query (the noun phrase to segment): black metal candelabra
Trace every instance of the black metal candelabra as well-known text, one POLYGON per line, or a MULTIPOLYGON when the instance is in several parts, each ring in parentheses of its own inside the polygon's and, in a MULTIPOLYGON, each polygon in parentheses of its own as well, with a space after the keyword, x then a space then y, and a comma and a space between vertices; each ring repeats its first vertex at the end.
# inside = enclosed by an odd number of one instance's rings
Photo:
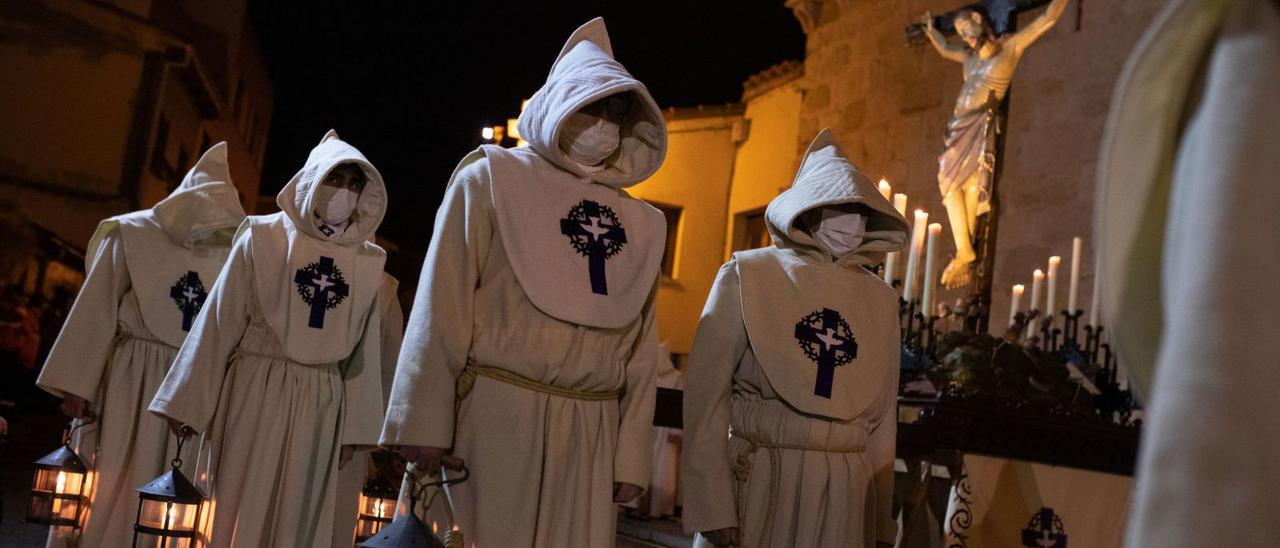
POLYGON ((1063 334, 1063 348, 1068 349, 1081 350, 1079 343, 1079 319, 1084 315, 1084 310, 1077 310, 1073 312, 1067 311, 1060 312, 1064 318, 1064 322, 1062 330, 1063 334))

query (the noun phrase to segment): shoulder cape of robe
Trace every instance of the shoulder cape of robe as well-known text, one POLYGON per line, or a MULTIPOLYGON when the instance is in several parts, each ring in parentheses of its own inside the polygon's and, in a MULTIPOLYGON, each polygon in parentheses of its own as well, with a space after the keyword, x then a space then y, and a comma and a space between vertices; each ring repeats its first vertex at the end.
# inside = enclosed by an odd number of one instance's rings
POLYGON ((561 320, 594 327, 618 328, 634 320, 640 313, 657 276, 665 243, 665 216, 655 208, 617 188, 590 182, 555 166, 531 151, 487 146, 480 149, 489 162, 497 224, 513 270, 531 301, 542 311, 561 320), (604 266, 593 273, 593 262, 604 266))
POLYGON ((744 322, 752 347, 768 379, 781 398, 802 412, 838 420, 851 420, 869 408, 882 408, 884 399, 896 397, 897 361, 900 357, 897 324, 885 319, 897 317, 898 301, 892 288, 863 268, 808 262, 795 254, 770 248, 735 253, 736 263, 741 283, 741 298, 744 322))

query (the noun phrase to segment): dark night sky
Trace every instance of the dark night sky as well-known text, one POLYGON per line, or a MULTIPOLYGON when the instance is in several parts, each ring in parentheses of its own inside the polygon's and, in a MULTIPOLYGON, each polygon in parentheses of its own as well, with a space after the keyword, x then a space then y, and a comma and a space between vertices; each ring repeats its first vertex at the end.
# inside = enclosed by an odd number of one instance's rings
POLYGON ((797 21, 781 0, 716 1, 684 0, 641 1, 409 2, 340 2, 328 0, 297 2, 250 1, 249 16, 259 38, 275 87, 275 111, 265 161, 261 193, 274 195, 300 166, 309 150, 330 126, 363 152, 384 174, 392 202, 381 232, 409 250, 425 250, 433 217, 448 177, 459 158, 479 144, 480 127, 502 123, 516 115, 520 102, 539 88, 565 39, 577 26, 598 15, 606 18, 617 58, 646 85, 662 108, 738 101, 743 79, 782 60, 804 58, 804 37, 797 21))

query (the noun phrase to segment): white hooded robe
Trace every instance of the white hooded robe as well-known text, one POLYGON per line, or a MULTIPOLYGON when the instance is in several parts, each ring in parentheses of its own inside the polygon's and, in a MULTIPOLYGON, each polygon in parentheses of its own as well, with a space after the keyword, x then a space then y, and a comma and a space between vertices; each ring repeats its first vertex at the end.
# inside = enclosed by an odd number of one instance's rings
MULTIPOLYGON (((467 156, 455 172, 439 210, 406 335, 381 440, 385 447, 408 445, 448 447, 470 465, 470 479, 447 490, 466 540, 481 546, 613 546, 616 535, 613 483, 624 482, 644 487, 649 479, 657 349, 654 303, 665 225, 661 212, 621 191, 654 173, 665 155, 666 133, 663 117, 643 86, 613 59, 602 19, 582 26, 565 45, 546 83, 520 116, 520 133, 532 146, 508 151, 488 146, 467 156), (621 144, 603 170, 589 174, 558 149, 559 130, 565 119, 592 101, 625 92, 630 110, 621 125, 621 144), (620 397, 593 401, 545 393, 479 375, 455 413, 455 382, 469 362, 516 374, 540 384, 566 390, 597 393, 620 391, 620 397), (593 285, 586 228, 609 228, 609 257, 596 263, 607 287, 593 285)), ((448 523, 438 511, 442 496, 426 522, 448 523)))
POLYGON ((828 130, 823 130, 809 147, 792 187, 771 202, 765 214, 774 246, 737 253, 722 267, 703 312, 691 354, 684 398, 685 445, 681 458, 681 489, 684 499, 684 526, 688 533, 740 527, 744 547, 874 547, 876 542, 894 543, 897 529, 891 511, 896 430, 896 394, 899 348, 896 292, 865 268, 906 243, 908 224, 844 155, 828 130), (826 247, 797 224, 804 212, 841 204, 860 204, 868 217, 862 244, 836 261, 826 247))
POLYGON ((1135 390, 1149 397, 1126 545, 1131 547, 1280 546, 1280 506, 1276 494, 1280 489, 1280 412, 1273 400, 1280 389, 1272 340, 1280 330, 1280 226, 1275 221, 1280 191, 1280 3, 1266 0, 1178 0, 1169 2, 1133 51, 1115 93, 1099 164, 1098 221, 1106 327, 1135 390))
MULTIPOLYGON (((227 257, 234 228, 246 217, 229 173, 225 143, 217 143, 206 152, 171 195, 151 208, 111 218, 101 222, 87 248, 89 266, 85 282, 36 383, 54 395, 74 394, 86 400, 98 423, 76 431, 73 447, 92 470, 88 511, 78 538, 81 546, 130 546, 138 505, 136 489, 166 471, 175 455, 176 441, 164 421, 146 412, 146 405, 158 388, 227 257)), ((77 534, 66 528, 53 528, 49 544, 57 547, 77 534)), ((190 473, 195 463, 195 443, 184 447, 185 470, 190 473)))
POLYGON ((387 205, 382 178, 360 152, 330 132, 312 151, 304 167, 279 193, 280 214, 249 217, 238 232, 229 260, 149 409, 154 413, 181 421, 204 435, 200 465, 208 473, 209 519, 207 546, 330 546, 340 445, 374 446, 382 413, 380 312, 378 302, 386 253, 371 241, 387 205), (318 230, 316 191, 328 172, 342 163, 356 163, 367 179, 348 228, 331 239, 318 230))

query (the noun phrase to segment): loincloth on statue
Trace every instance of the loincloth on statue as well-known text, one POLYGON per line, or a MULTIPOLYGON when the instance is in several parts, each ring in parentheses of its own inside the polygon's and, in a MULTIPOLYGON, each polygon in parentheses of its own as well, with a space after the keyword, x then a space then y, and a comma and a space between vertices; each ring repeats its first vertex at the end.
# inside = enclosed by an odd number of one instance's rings
POLYGON ((992 175, 994 168, 995 140, 998 128, 995 111, 991 107, 954 115, 949 122, 945 138, 945 150, 939 157, 938 183, 941 195, 945 197, 954 192, 963 190, 964 185, 975 178, 979 187, 978 216, 990 210, 990 194, 992 175))

